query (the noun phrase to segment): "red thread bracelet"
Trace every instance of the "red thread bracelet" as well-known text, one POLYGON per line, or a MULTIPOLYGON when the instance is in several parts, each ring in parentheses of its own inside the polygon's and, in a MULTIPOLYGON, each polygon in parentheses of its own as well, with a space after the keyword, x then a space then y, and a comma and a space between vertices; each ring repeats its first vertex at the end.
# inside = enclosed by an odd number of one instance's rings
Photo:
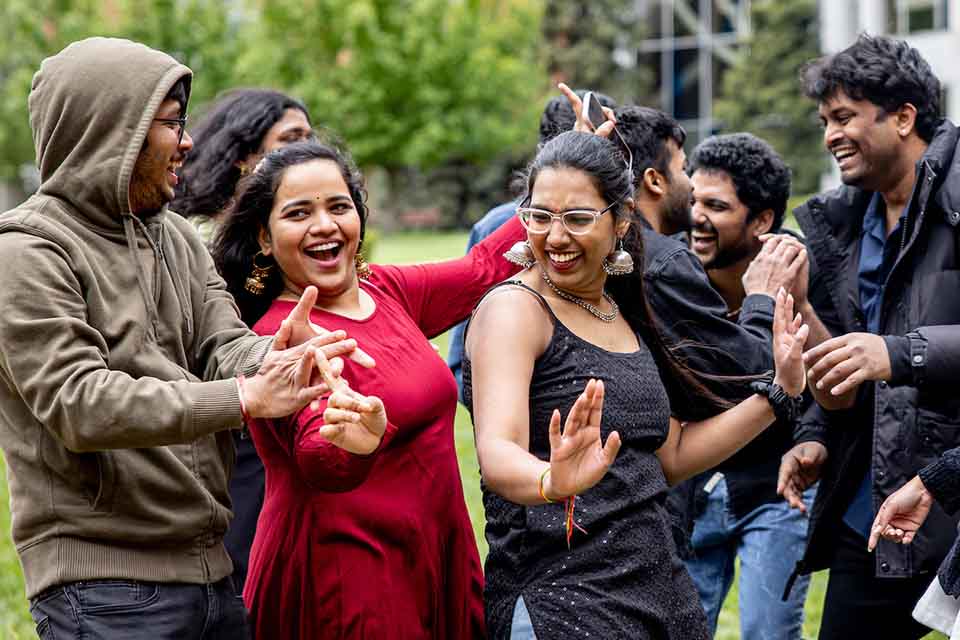
POLYGON ((248 412, 244 393, 243 384, 246 379, 242 374, 236 377, 236 381, 239 401, 242 417, 245 423, 249 422, 253 419, 248 412))

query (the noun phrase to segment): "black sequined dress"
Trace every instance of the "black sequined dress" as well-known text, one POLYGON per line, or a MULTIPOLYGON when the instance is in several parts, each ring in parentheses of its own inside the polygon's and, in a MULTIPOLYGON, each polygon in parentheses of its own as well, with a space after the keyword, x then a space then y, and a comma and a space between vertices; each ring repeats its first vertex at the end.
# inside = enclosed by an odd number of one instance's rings
MULTIPOLYGON (((676 551, 664 503, 667 486, 661 465, 654 452, 665 440, 669 428, 670 402, 653 357, 641 339, 639 350, 633 353, 611 353, 576 336, 557 319, 539 293, 526 289, 539 298, 555 323, 553 337, 533 369, 529 401, 530 451, 541 460, 549 460, 548 427, 551 413, 556 407, 564 418, 590 377, 605 381, 602 438, 617 430, 623 441, 618 457, 602 481, 576 499, 575 519, 586 532, 575 530, 568 550, 564 525, 564 505, 559 503, 527 507, 509 502, 482 485, 489 550, 485 565, 485 605, 489 638, 508 640, 516 598, 522 595, 539 639, 565 638, 698 640, 708 638, 705 616, 693 583, 676 551)), ((463 365, 464 395, 467 407, 472 407, 471 363, 465 357, 463 365)))

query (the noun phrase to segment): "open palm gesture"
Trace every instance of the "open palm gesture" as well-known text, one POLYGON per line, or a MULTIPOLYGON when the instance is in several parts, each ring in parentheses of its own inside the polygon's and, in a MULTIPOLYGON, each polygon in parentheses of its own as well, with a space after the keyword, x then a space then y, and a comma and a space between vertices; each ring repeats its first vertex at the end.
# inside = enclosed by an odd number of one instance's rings
POLYGON ((773 325, 773 352, 775 363, 775 383, 779 385, 791 396, 798 396, 804 391, 806 378, 802 356, 802 351, 809 332, 808 325, 802 324, 802 317, 798 312, 794 317, 794 298, 781 287, 777 294, 773 325))
POLYGON ((551 452, 550 459, 549 490, 545 492, 557 498, 562 498, 575 495, 595 485, 604 476, 618 453, 621 443, 619 433, 611 432, 605 445, 601 442, 601 423, 604 394, 604 386, 602 381, 591 379, 572 407, 566 419, 562 434, 560 428, 560 412, 556 410, 552 413, 549 429, 551 452))

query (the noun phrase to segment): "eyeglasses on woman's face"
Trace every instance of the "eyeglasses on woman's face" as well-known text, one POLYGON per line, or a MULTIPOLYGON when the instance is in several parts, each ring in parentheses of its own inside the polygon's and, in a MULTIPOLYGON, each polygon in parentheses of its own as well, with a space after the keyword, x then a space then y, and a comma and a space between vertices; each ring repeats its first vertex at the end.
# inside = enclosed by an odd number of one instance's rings
POLYGON ((594 229, 601 216, 615 206, 617 201, 600 210, 580 209, 565 211, 561 213, 555 213, 545 209, 530 207, 519 207, 517 211, 521 223, 529 233, 540 235, 547 234, 550 230, 554 220, 559 220, 566 231, 572 235, 585 235, 594 229))

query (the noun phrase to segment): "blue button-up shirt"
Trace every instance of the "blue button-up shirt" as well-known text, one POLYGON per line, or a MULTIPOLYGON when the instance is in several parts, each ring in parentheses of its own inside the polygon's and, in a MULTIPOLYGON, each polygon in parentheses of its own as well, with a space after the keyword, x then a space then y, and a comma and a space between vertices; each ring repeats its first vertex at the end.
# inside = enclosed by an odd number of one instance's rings
MULTIPOLYGON (((883 293, 886 281, 898 254, 903 216, 890 235, 886 235, 886 208, 880 195, 875 193, 869 204, 864 216, 861 238, 858 278, 860 301, 868 332, 879 335, 883 293)), ((844 516, 844 522, 867 538, 874 518, 871 496, 872 473, 869 468, 844 516)))

